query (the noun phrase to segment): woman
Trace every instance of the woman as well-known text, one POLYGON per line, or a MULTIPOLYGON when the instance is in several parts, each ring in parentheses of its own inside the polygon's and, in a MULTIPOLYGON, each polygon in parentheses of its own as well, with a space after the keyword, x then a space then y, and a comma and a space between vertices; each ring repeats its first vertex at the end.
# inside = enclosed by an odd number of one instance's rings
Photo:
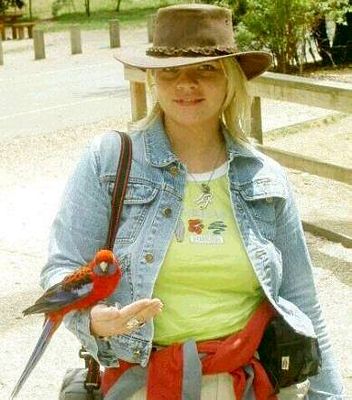
MULTIPOLYGON (((149 82, 156 101, 150 114, 131 135, 133 146, 133 161, 122 218, 114 249, 123 267, 123 278, 117 291, 106 303, 97 305, 88 311, 71 315, 66 321, 69 328, 96 359, 107 368, 105 388, 110 390, 106 398, 132 399, 157 398, 161 392, 167 392, 166 398, 181 398, 180 390, 185 398, 195 398, 212 399, 254 398, 272 398, 273 390, 266 376, 258 383, 261 370, 251 347, 251 366, 239 364, 239 368, 205 366, 204 357, 210 346, 220 346, 250 328, 250 339, 260 331, 263 303, 281 314, 294 330, 304 335, 318 338, 323 360, 320 374, 298 385, 280 390, 279 399, 297 399, 309 394, 309 399, 342 398, 342 385, 328 340, 314 286, 310 261, 301 225, 284 170, 275 162, 254 149, 247 140, 250 101, 247 92, 247 81, 264 72, 270 66, 271 56, 264 52, 238 53, 234 43, 230 11, 225 8, 195 4, 161 8, 157 16, 153 46, 141 55, 136 49, 119 51, 116 58, 126 64, 147 70, 149 82), (128 370, 132 366, 148 367, 148 386, 146 389, 146 368, 128 370), (189 360, 180 368, 180 358, 189 360), (194 386, 196 381, 201 382, 201 389, 194 386), (204 375, 200 376, 200 358, 204 375)), ((67 186, 61 208, 53 225, 49 260, 43 271, 42 282, 46 289, 77 267, 90 260, 104 243, 110 215, 110 202, 119 151, 119 140, 115 132, 96 138, 83 156, 67 186)), ((223 362, 228 363, 231 352, 225 352, 223 362)))

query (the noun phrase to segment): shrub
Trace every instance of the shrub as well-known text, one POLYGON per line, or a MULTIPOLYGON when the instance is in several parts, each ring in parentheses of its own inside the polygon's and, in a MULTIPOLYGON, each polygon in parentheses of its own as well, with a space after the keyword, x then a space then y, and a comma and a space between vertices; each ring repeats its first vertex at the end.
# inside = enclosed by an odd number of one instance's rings
POLYGON ((0 13, 1 13, 5 12, 8 8, 12 7, 16 7, 21 8, 25 5, 24 1, 20 0, 0 0, 0 13))
POLYGON ((67 9, 70 11, 75 11, 75 6, 73 0, 54 0, 52 4, 51 10, 53 17, 57 17, 62 9, 67 9))
POLYGON ((278 72, 286 72, 291 66, 301 66, 305 58, 306 47, 312 43, 312 34, 322 19, 328 18, 333 21, 340 23, 345 20, 347 12, 352 10, 351 0, 203 0, 202 2, 229 6, 233 11, 236 37, 241 50, 259 50, 264 49, 272 51, 278 72))

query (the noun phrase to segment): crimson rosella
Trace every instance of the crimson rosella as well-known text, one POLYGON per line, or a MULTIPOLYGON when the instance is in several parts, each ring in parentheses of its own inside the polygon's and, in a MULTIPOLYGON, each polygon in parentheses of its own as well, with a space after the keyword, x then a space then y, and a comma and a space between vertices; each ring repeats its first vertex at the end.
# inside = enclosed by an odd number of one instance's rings
POLYGON ((118 262, 111 251, 107 250, 99 250, 91 262, 81 267, 50 288, 30 307, 23 311, 24 315, 39 313, 44 313, 45 319, 41 335, 27 364, 14 389, 11 394, 10 399, 15 398, 47 347, 53 334, 59 326, 62 321, 64 316, 71 311, 85 309, 107 298, 113 293, 121 278, 121 270, 118 262))

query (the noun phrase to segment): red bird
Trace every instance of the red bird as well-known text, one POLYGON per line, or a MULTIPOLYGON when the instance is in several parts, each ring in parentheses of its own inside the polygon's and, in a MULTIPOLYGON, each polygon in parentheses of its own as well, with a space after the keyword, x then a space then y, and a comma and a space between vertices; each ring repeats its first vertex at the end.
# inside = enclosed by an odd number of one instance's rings
POLYGON ((120 266, 116 258, 110 250, 101 250, 96 254, 94 259, 88 264, 81 267, 50 288, 30 307, 23 311, 24 315, 39 313, 45 313, 45 318, 42 333, 28 362, 14 389, 11 394, 10 399, 15 398, 35 366, 43 354, 53 335, 67 313, 74 310, 81 310, 92 306, 98 302, 108 298, 119 284, 122 274, 120 266))

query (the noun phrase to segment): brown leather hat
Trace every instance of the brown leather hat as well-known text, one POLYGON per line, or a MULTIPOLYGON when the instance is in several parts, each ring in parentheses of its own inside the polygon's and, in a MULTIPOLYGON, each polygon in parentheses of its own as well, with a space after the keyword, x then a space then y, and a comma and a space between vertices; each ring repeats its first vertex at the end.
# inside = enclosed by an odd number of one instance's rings
POLYGON ((156 18, 154 35, 152 47, 146 47, 120 48, 115 55, 116 59, 129 66, 145 69, 150 69, 191 65, 211 60, 215 60, 228 57, 235 57, 245 74, 248 80, 260 75, 271 65, 272 58, 269 52, 260 51, 238 52, 234 39, 231 10, 223 7, 201 4, 184 4, 173 6, 165 7, 158 10, 156 18))

